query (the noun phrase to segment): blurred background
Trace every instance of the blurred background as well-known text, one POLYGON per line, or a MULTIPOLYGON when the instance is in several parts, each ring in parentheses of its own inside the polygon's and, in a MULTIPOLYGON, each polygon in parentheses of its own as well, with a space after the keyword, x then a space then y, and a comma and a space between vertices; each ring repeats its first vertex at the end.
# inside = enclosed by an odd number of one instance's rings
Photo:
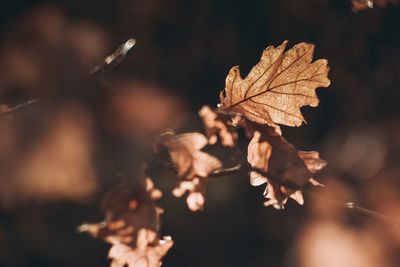
MULTIPOLYGON (((353 267, 400 266, 400 7, 392 4, 356 13, 352 13, 350 0, 263 0, 245 1, 129 0, 45 1, 15 0, 3 3, 0 12, 0 102, 2 111, 31 99, 41 98, 38 102, 0 121, 0 266, 10 267, 91 266, 108 266, 107 253, 109 245, 75 231, 79 223, 100 221, 104 215, 99 207, 103 194, 120 181, 120 173, 134 178, 150 151, 152 137, 165 128, 172 128, 179 132, 203 129, 196 111, 204 104, 215 106, 229 69, 238 64, 244 77, 257 62, 263 49, 270 45, 278 45, 287 39, 290 47, 302 41, 316 44, 315 58, 328 58, 332 84, 329 88, 316 90, 321 101, 319 107, 301 109, 308 123, 299 128, 283 128, 283 135, 300 150, 318 150, 329 165, 317 178, 326 185, 305 195, 305 203, 302 207, 290 201, 283 212, 263 207, 262 187, 251 187, 247 175, 223 177, 209 181, 205 211, 198 213, 189 212, 183 199, 176 199, 170 193, 176 182, 174 172, 159 170, 153 180, 165 193, 159 204, 167 211, 162 217, 161 233, 173 237, 175 244, 164 260, 163 266, 209 266, 328 267, 332 266, 353 267), (88 77, 88 73, 94 65, 132 36, 138 42, 124 61, 112 70, 97 77, 88 77), (366 214, 344 208, 343 204, 350 201, 379 213, 366 214)), ((245 147, 248 141, 240 138, 240 145, 245 147)))

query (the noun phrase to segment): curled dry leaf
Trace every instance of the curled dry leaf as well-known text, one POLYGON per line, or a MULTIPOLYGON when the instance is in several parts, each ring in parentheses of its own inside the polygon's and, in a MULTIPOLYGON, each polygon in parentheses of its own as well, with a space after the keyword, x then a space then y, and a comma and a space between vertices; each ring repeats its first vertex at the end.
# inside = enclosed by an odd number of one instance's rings
POLYGON ((204 106, 199 110, 199 114, 203 121, 209 141, 209 144, 212 145, 216 143, 218 138, 219 137, 223 146, 230 147, 234 147, 237 139, 237 134, 228 124, 230 117, 224 116, 222 114, 218 113, 213 110, 208 106, 204 106))
POLYGON ((150 196, 153 200, 157 200, 161 198, 162 196, 162 191, 154 187, 154 184, 150 177, 146 177, 145 182, 146 190, 150 195, 150 196))
MULTIPOLYGON (((266 172, 268 171, 269 160, 272 152, 272 146, 268 142, 260 140, 262 134, 258 131, 255 131, 253 137, 248 146, 248 162, 254 167, 262 170, 266 172)), ((255 171, 250 171, 250 183, 254 186, 258 186, 267 182, 267 178, 255 171)))
POLYGON ((157 234, 150 230, 144 229, 140 229, 138 233, 138 237, 137 244, 136 248, 132 248, 123 244, 119 243, 114 243, 110 250, 108 257, 112 260, 111 267, 159 267, 161 264, 161 260, 172 246, 173 246, 173 242, 171 238, 167 236, 162 239, 161 240, 157 239, 157 234))
POLYGON ((173 163, 177 169, 178 175, 181 178, 185 180, 191 180, 196 177, 201 177, 206 178, 213 171, 221 167, 221 162, 215 157, 200 150, 207 145, 208 141, 206 137, 203 134, 195 132, 177 135, 172 132, 165 132, 160 138, 160 144, 166 147, 173 163))
POLYGON ((225 90, 220 93, 220 106, 221 112, 235 113, 239 113, 251 121, 261 124, 265 124, 277 128, 279 133, 279 124, 290 126, 299 126, 305 121, 299 108, 303 106, 309 106, 316 107, 319 103, 315 90, 319 87, 327 87, 331 83, 327 76, 329 69, 326 60, 321 59, 311 63, 314 49, 314 44, 302 43, 298 44, 286 52, 284 51, 288 42, 286 40, 283 44, 276 48, 271 46, 265 49, 259 63, 253 67, 246 78, 242 80, 238 66, 233 67, 226 78, 225 90))
POLYGON ((247 129, 252 138, 248 147, 248 161, 254 170, 250 174, 250 182, 254 187, 268 182, 264 195, 268 199, 265 203, 266 206, 272 205, 276 208, 282 208, 289 196, 300 204, 304 204, 301 189, 309 182, 315 185, 320 184, 312 178, 312 175, 323 168, 327 163, 320 159, 318 152, 313 151, 309 152, 297 151, 293 145, 289 143, 281 136, 275 133, 274 129, 269 127, 248 123, 247 129))
MULTIPOLYGON (((146 177, 145 182, 146 191, 147 191, 151 198, 151 199, 155 200, 159 200, 162 196, 162 191, 154 187, 154 184, 151 178, 150 177, 146 177)), ((156 206, 156 211, 158 215, 160 215, 164 213, 164 209, 158 206, 156 206)))
POLYGON ((152 200, 161 197, 161 191, 155 189, 150 179, 146 178, 145 186, 132 183, 124 180, 106 195, 103 201, 103 205, 106 215, 104 221, 96 224, 83 224, 77 229, 81 232, 86 232, 94 237, 102 239, 106 242, 112 244, 109 255, 112 260, 111 267, 126 266, 136 266, 151 267, 160 266, 161 259, 172 246, 173 242, 170 237, 159 238, 157 233, 159 228, 159 209, 152 200))
POLYGON ((105 221, 98 224, 85 224, 78 228, 82 231, 90 233, 92 236, 101 238, 110 243, 119 242, 131 246, 135 246, 138 230, 142 228, 149 229, 153 231, 158 231, 159 225, 159 217, 156 211, 156 206, 154 202, 146 191, 144 187, 140 185, 136 185, 124 180, 109 192, 107 194, 103 200, 103 208, 105 212, 105 221))
POLYGON ((171 132, 167 132, 160 136, 159 143, 167 149, 172 162, 176 167, 179 180, 177 186, 173 191, 173 194, 178 197, 182 196, 188 190, 187 204, 192 211, 197 211, 203 208, 205 200, 204 199, 205 190, 208 177, 212 172, 222 167, 222 163, 215 157, 200 150, 209 143, 208 142, 207 138, 202 134, 195 132, 177 135, 171 132))
POLYGON ((197 178, 197 177, 190 181, 179 181, 177 185, 173 190, 173 195, 177 197, 181 197, 188 191, 188 195, 186 201, 188 206, 191 211, 197 211, 203 209, 205 202, 205 195, 207 183, 208 179, 204 178, 197 178))

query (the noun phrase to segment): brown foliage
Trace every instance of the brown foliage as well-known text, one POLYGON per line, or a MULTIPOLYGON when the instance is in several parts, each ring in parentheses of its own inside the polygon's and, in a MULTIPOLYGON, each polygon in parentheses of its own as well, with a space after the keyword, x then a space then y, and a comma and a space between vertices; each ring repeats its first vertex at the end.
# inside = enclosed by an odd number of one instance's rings
POLYGON ((285 53, 286 41, 277 48, 271 46, 265 49, 259 63, 253 67, 245 79, 241 78, 238 66, 233 67, 227 76, 225 90, 220 93, 220 113, 232 115, 233 124, 246 128, 248 137, 252 139, 248 147, 247 159, 253 169, 250 173, 250 181, 252 185, 259 185, 268 182, 264 195, 268 199, 264 205, 272 205, 277 208, 282 208, 289 196, 294 199, 302 205, 303 201, 301 190, 309 181, 313 184, 320 184, 311 176, 326 165, 317 152, 305 152, 299 151, 282 137, 279 124, 290 126, 299 126, 305 121, 299 109, 303 106, 317 106, 319 102, 315 91, 317 87, 329 87, 330 81, 327 76, 329 69, 326 60, 322 59, 312 62, 314 45, 305 43, 298 44, 285 53))
POLYGON ((289 126, 299 126, 305 121, 300 111, 300 107, 308 105, 314 107, 318 105, 319 101, 314 90, 318 87, 325 87, 329 86, 330 82, 327 76, 329 69, 326 60, 321 59, 311 63, 314 49, 314 45, 305 43, 301 43, 295 46, 286 52, 284 51, 288 42, 286 40, 283 44, 276 48, 272 46, 265 49, 259 63, 253 67, 245 79, 241 78, 238 66, 233 67, 227 76, 225 89, 220 95, 220 106, 223 111, 240 113, 249 120, 261 124, 266 124, 278 128, 277 124, 281 124, 289 126))
POLYGON ((196 211, 202 209, 204 205, 204 197, 206 186, 208 176, 214 171, 222 167, 222 163, 215 157, 200 150, 209 143, 207 139, 204 135, 195 132, 177 135, 171 132, 167 132, 160 136, 159 143, 167 149, 172 162, 176 168, 179 180, 177 186, 173 191, 173 194, 178 197, 182 196, 187 190, 189 193, 187 199, 187 204, 192 211, 196 211))
POLYGON ((238 66, 232 68, 227 76, 225 89, 220 95, 221 102, 217 111, 212 110, 209 106, 204 106, 199 112, 204 124, 208 138, 199 133, 191 133, 176 135, 170 131, 160 136, 158 143, 167 149, 171 160, 176 168, 179 179, 177 187, 173 190, 173 194, 179 198, 188 190, 187 204, 192 211, 197 211, 204 207, 207 178, 212 174, 224 174, 221 162, 213 156, 200 150, 208 143, 212 145, 216 143, 219 137, 223 146, 230 147, 236 147, 237 127, 243 127, 251 140, 248 146, 247 161, 251 165, 250 178, 250 183, 255 186, 268 182, 264 195, 267 199, 265 206, 272 205, 277 208, 282 208, 289 196, 303 205, 302 189, 309 182, 315 185, 321 185, 313 178, 313 174, 325 167, 326 162, 320 159, 317 152, 307 152, 299 151, 282 137, 278 124, 293 126, 300 126, 304 119, 300 111, 300 107, 306 105, 317 107, 319 102, 315 91, 317 87, 327 87, 330 83, 327 74, 329 70, 326 60, 321 59, 311 63, 314 49, 314 45, 301 43, 284 53, 287 41, 277 48, 271 46, 264 50, 261 60, 250 72, 244 80, 240 78, 238 66))
MULTIPOLYGON (((272 46, 265 49, 259 63, 255 65, 246 78, 241 79, 238 66, 232 68, 227 76, 225 90, 220 93, 220 104, 216 111, 205 105, 199 112, 204 124, 207 136, 197 132, 192 132, 178 135, 171 131, 161 134, 155 142, 156 151, 166 150, 178 176, 178 182, 172 193, 177 197, 181 197, 187 192, 186 202, 191 211, 198 211, 204 208, 208 178, 239 170, 235 168, 224 168, 222 162, 216 157, 202 150, 207 144, 214 145, 219 140, 223 146, 240 155, 237 128, 243 127, 250 142, 247 149, 247 162, 235 162, 241 169, 250 168, 250 184, 256 186, 267 183, 264 195, 266 199, 264 205, 282 209, 289 197, 303 205, 302 189, 308 184, 320 185, 312 176, 326 165, 317 152, 309 152, 299 151, 282 136, 279 124, 290 126, 299 126, 305 121, 299 109, 303 106, 317 106, 319 102, 315 91, 317 87, 326 87, 331 83, 327 76, 329 69, 326 60, 322 59, 312 62, 314 45, 301 43, 285 52, 286 42, 276 48, 272 46)), ((172 246, 173 242, 170 237, 159 237, 160 214, 164 211, 153 202, 162 196, 162 192, 154 187, 153 181, 142 174, 139 180, 124 180, 104 196, 103 207, 106 216, 103 222, 92 224, 84 224, 79 227, 79 231, 87 233, 112 245, 108 256, 112 260, 111 267, 135 266, 152 267, 160 266, 162 258, 172 246)), ((52 132, 41 145, 41 149, 33 150, 18 174, 22 177, 34 178, 23 183, 29 185, 30 180, 36 183, 35 189, 48 193, 39 182, 41 177, 72 177, 78 179, 84 176, 93 177, 90 161, 91 143, 89 138, 82 138, 90 135, 90 122, 81 123, 87 128, 77 126, 78 119, 73 119, 61 117, 52 132)), ((138 137, 143 140, 157 132, 167 122, 181 112, 180 103, 155 89, 150 91, 143 85, 144 90, 133 83, 122 84, 111 98, 109 117, 113 131, 124 136, 138 137)), ((83 194, 94 189, 94 185, 75 187, 85 192, 73 190, 64 194, 83 194)), ((0 107, 0 112, 7 109, 0 107)))
POLYGON ((237 133, 228 125, 230 118, 229 116, 223 116, 222 114, 218 113, 213 110, 208 106, 203 106, 198 112, 203 121, 205 128, 207 136, 209 139, 209 144, 212 145, 216 143, 219 137, 223 146, 230 147, 234 147, 236 143, 237 137, 237 133))
POLYGON ((111 267, 135 266, 154 267, 160 266, 162 258, 172 246, 174 241, 169 237, 160 238, 157 233, 159 228, 159 218, 160 212, 152 199, 159 199, 161 192, 157 189, 155 189, 150 178, 145 178, 145 185, 132 184, 130 181, 124 180, 106 195, 103 202, 103 206, 106 215, 105 221, 95 224, 83 224, 77 229, 82 232, 87 232, 94 237, 100 238, 112 245, 109 252, 109 256, 112 260, 111 267))
POLYGON ((123 244, 119 243, 114 243, 110 250, 108 257, 113 260, 110 267, 159 267, 161 264, 161 259, 168 251, 172 247, 173 243, 170 237, 165 237, 161 240, 157 240, 157 236, 155 232, 145 229, 140 229, 138 233, 138 237, 137 244, 136 248, 132 248, 123 244))
POLYGON ((254 187, 268 182, 264 195, 268 200, 264 203, 266 206, 272 205, 276 208, 282 208, 289 196, 301 204, 304 202, 301 190, 307 183, 318 184, 313 178, 312 175, 323 168, 327 163, 320 159, 318 152, 313 151, 307 152, 301 151, 297 151, 293 145, 289 143, 281 136, 275 133, 272 128, 248 123, 247 128, 249 134, 252 138, 248 146, 248 162, 256 169, 250 172, 250 182, 254 187))

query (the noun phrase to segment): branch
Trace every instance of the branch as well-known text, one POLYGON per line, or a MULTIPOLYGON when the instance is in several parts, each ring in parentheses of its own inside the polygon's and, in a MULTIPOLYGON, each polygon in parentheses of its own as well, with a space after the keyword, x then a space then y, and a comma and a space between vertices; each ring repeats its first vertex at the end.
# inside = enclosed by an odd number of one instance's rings
POLYGON ((238 163, 238 164, 232 167, 226 168, 221 168, 214 171, 208 176, 210 177, 221 177, 230 174, 236 173, 240 171, 242 171, 243 167, 241 163, 238 163))
POLYGON ((88 75, 93 75, 99 73, 104 73, 112 68, 116 67, 117 65, 123 61, 128 53, 133 47, 136 43, 135 39, 131 38, 121 45, 111 54, 106 57, 100 62, 93 67, 89 72, 88 75))
MULTIPOLYGON (((252 167, 249 163, 244 161, 240 161, 231 167, 223 168, 218 169, 209 174, 208 178, 219 178, 228 175, 239 173, 243 173, 247 175, 252 171, 258 172, 260 174, 268 178, 268 179, 286 187, 287 188, 296 191, 304 188, 292 182, 288 181, 282 181, 276 178, 270 173, 256 167, 252 167)), ((148 162, 148 167, 146 172, 149 172, 152 167, 163 167, 172 170, 176 171, 175 166, 169 161, 164 160, 161 156, 156 156, 148 162)))
MULTIPOLYGON (((128 53, 133 47, 136 43, 135 39, 131 38, 121 45, 111 54, 106 57, 100 62, 91 69, 88 74, 90 76, 100 73, 104 73, 116 67, 120 63, 124 60, 128 53)), ((35 99, 32 99, 17 105, 5 111, 0 113, 0 118, 8 116, 22 109, 28 108, 39 101, 39 97, 35 99)))
POLYGON ((32 99, 17 105, 11 108, 6 110, 6 111, 0 113, 0 118, 3 117, 7 117, 13 113, 14 113, 21 110, 26 108, 32 105, 33 104, 37 103, 39 100, 37 97, 36 99, 32 99))
POLYGON ((268 178, 268 179, 277 183, 284 186, 289 189, 295 190, 295 191, 304 189, 300 186, 292 182, 288 181, 282 181, 278 179, 277 179, 270 173, 258 168, 254 167, 253 167, 247 162, 241 162, 234 166, 229 168, 221 168, 217 170, 216 170, 209 175, 210 178, 214 178, 221 177, 226 175, 233 174, 239 172, 246 173, 247 176, 251 171, 254 171, 268 178))

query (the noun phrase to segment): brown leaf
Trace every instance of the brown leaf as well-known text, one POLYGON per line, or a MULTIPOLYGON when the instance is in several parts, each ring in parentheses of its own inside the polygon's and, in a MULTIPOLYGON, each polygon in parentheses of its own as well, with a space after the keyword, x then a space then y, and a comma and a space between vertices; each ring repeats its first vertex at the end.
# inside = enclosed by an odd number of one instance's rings
MULTIPOLYGON (((260 140, 262 134, 258 131, 255 131, 252 139, 248 146, 248 162, 254 167, 261 169, 266 172, 268 171, 268 164, 272 151, 272 146, 267 142, 260 140)), ((265 177, 254 171, 250 172, 250 181, 251 185, 256 186, 266 183, 267 179, 265 177)))
POLYGON ((139 229, 144 228, 154 231, 158 231, 159 225, 159 218, 154 201, 153 201, 143 185, 134 184, 126 180, 124 180, 105 195, 102 206, 105 212, 105 221, 97 224, 85 224, 80 227, 80 231, 90 233, 92 236, 100 238, 110 243, 120 242, 133 247, 136 245, 136 238, 139 229))
POLYGON ((146 190, 150 195, 150 196, 153 200, 157 200, 161 198, 162 196, 162 192, 158 189, 154 187, 154 184, 150 177, 146 177, 145 182, 146 190))
POLYGON ((212 145, 216 143, 218 138, 219 137, 223 146, 230 147, 234 147, 237 139, 237 133, 231 129, 229 129, 233 127, 229 127, 228 122, 230 119, 230 117, 223 117, 222 114, 218 113, 214 111, 208 106, 204 106, 200 109, 199 114, 203 121, 209 141, 209 144, 212 145))
POLYGON ((221 167, 221 162, 215 157, 200 150, 207 145, 208 141, 206 137, 203 134, 194 132, 177 135, 171 132, 168 132, 163 134, 160 140, 162 145, 167 148, 172 161, 176 167, 180 178, 187 180, 191 180, 196 177, 207 177, 213 171, 221 167))
POLYGON ((126 266, 131 267, 159 267, 161 264, 161 259, 168 251, 173 245, 173 242, 170 237, 167 236, 160 240, 157 239, 156 233, 150 230, 144 229, 140 229, 138 235, 138 244, 136 248, 132 248, 123 244, 119 243, 114 243, 110 250, 108 257, 112 260, 111 267, 122 267, 126 266))
POLYGON ((191 211, 198 211, 203 209, 205 202, 205 197, 206 187, 208 180, 207 178, 197 178, 197 177, 190 181, 179 181, 177 185, 173 190, 173 195, 177 197, 181 197, 188 191, 188 195, 186 201, 188 206, 191 211))
POLYGON ((104 241, 113 245, 109 252, 109 256, 112 260, 111 267, 127 266, 142 266, 147 267, 160 266, 162 258, 172 246, 173 242, 170 237, 165 237, 161 240, 158 236, 160 208, 155 205, 153 199, 160 197, 161 191, 155 188, 149 177, 145 179, 145 185, 135 184, 125 179, 106 195, 103 202, 103 207, 105 211, 106 215, 105 221, 95 224, 83 224, 77 229, 81 232, 86 232, 97 238, 103 239, 104 241))
POLYGON ((264 195, 268 200, 265 202, 265 206, 272 205, 276 208, 282 208, 289 196, 300 204, 303 204, 303 199, 301 189, 309 182, 316 186, 317 181, 312 178, 313 173, 319 171, 326 165, 325 161, 321 160, 318 153, 313 151, 309 152, 298 151, 280 135, 276 134, 273 128, 255 124, 248 122, 247 127, 248 134, 253 137, 248 146, 248 161, 254 170, 250 173, 250 182, 254 187, 268 182, 264 195))
POLYGON ((302 106, 310 106, 315 107, 320 103, 315 92, 317 87, 327 87, 331 83, 327 76, 329 69, 326 60, 321 59, 311 63, 313 54, 314 46, 313 44, 302 43, 298 44, 286 52, 284 52, 287 42, 286 40, 283 44, 276 48, 272 46, 265 49, 259 63, 253 67, 245 79, 241 78, 238 66, 233 67, 227 76, 225 89, 220 95, 220 105, 221 111, 232 113, 239 113, 244 115, 247 119, 260 124, 267 124, 278 129, 277 123, 289 126, 300 126, 304 120, 300 110, 302 106))
POLYGON ((326 166, 326 162, 320 159, 319 157, 319 153, 315 151, 300 151, 299 150, 298 155, 304 162, 308 169, 311 173, 316 173, 322 169, 326 166))
POLYGON ((207 139, 204 135, 195 132, 177 135, 171 132, 168 132, 160 136, 160 145, 164 146, 168 151, 172 162, 176 167, 179 180, 176 188, 174 189, 173 194, 178 197, 182 196, 186 191, 190 192, 187 198, 188 207, 193 211, 201 210, 204 205, 204 200, 205 188, 208 176, 214 171, 222 167, 222 163, 215 157, 200 150, 209 143, 207 139))

